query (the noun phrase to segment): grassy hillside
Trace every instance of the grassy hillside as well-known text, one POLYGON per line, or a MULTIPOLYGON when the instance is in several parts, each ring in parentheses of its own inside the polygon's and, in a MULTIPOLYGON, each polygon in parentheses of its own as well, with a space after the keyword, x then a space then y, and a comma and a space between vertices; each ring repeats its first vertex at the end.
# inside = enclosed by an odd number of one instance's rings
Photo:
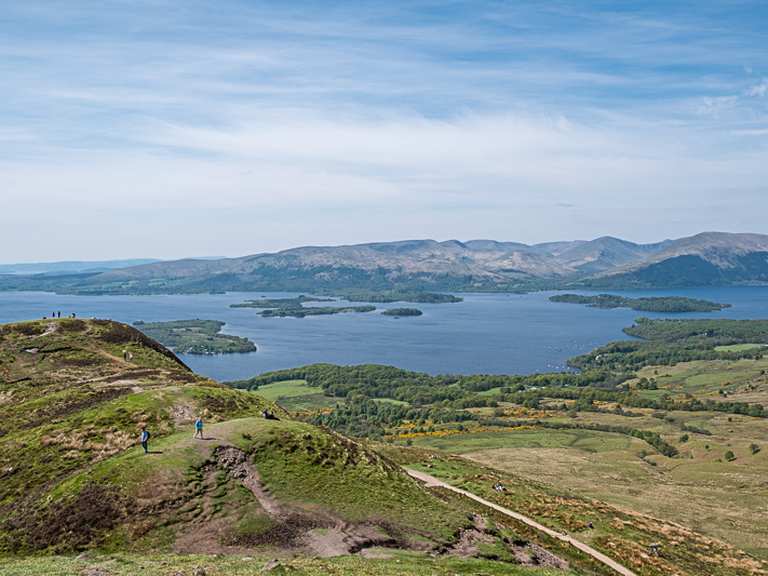
MULTIPOLYGON (((360 443, 289 417, 280 407, 252 392, 229 388, 191 373, 172 353, 133 328, 109 321, 64 319, 5 325, 0 328, 0 570, 4 574, 67 574, 84 572, 104 574, 168 574, 170 569, 211 574, 257 574, 270 558, 280 558, 280 570, 300 574, 343 573, 378 574, 454 573, 465 570, 494 574, 548 574, 535 566, 544 551, 502 524, 489 526, 472 514, 469 506, 427 491, 393 462, 360 443), (136 445, 140 428, 151 430, 149 454, 136 445), (193 438, 193 422, 199 414, 205 419, 204 439, 193 438), (261 413, 267 407, 280 420, 264 419, 261 413)), ((565 549, 563 557, 545 556, 582 574, 606 574, 575 553, 565 549)))
MULTIPOLYGON (((581 474, 566 466, 561 469, 554 484, 549 477, 536 477, 529 469, 534 467, 529 452, 517 462, 528 462, 528 468, 517 468, 503 458, 461 458, 430 450, 392 447, 384 452, 408 466, 420 469, 501 505, 520 512, 562 532, 569 534, 618 559, 626 566, 642 576, 667 576, 671 574, 698 576, 703 575, 749 575, 766 574, 765 564, 728 544, 701 534, 683 525, 634 511, 628 506, 611 504, 593 499, 590 494, 574 489, 570 481, 581 474), (650 555, 648 545, 660 544, 661 555, 650 555), (492 489, 498 482, 504 487, 503 493, 492 489)), ((604 470, 601 475, 593 474, 589 480, 582 478, 583 483, 609 478, 604 470)), ((541 454, 556 463, 560 460, 554 452, 541 454)), ((600 445, 593 438, 586 443, 592 446, 600 445)), ((514 453, 510 446, 507 453, 514 453)), ((539 461, 539 469, 545 464, 539 461)), ((618 467, 610 471, 616 474, 618 467)))
POLYGON ((386 557, 366 558, 359 556, 345 556, 327 559, 317 558, 295 558, 277 561, 271 558, 247 556, 227 556, 215 557, 199 555, 129 555, 121 554, 68 557, 40 557, 0 561, 0 570, 4 576, 71 576, 75 574, 94 574, 114 576, 157 576, 202 574, 220 576, 259 576, 265 574, 300 576, 344 576, 352 574, 359 576, 453 576, 459 574, 491 576, 576 576, 575 571, 517 566, 498 561, 450 556, 431 557, 420 553, 388 552, 386 557))

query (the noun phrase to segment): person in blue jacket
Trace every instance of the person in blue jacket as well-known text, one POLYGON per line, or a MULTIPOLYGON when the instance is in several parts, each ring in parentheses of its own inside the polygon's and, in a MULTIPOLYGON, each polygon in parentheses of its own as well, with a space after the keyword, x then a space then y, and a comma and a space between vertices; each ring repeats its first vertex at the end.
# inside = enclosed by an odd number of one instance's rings
POLYGON ((203 421, 202 416, 198 416, 198 417, 195 422, 195 431, 194 438, 197 438, 204 439, 203 434, 203 421))
POLYGON ((142 426, 142 430, 140 436, 140 442, 145 454, 149 454, 148 445, 150 434, 146 428, 146 426, 142 426))

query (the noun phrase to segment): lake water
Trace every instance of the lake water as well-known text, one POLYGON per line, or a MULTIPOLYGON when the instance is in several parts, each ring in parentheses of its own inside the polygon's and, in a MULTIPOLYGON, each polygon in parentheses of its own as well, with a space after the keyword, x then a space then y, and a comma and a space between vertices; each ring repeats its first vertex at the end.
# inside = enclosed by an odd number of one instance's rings
POLYGON ((228 307, 249 298, 296 296, 289 293, 266 292, 213 295, 107 296, 70 296, 36 292, 0 292, 0 323, 40 318, 60 309, 63 315, 74 312, 80 317, 109 318, 127 323, 201 318, 226 321, 224 332, 250 338, 259 346, 259 352, 208 357, 184 355, 183 360, 197 372, 221 380, 242 379, 267 371, 321 362, 342 364, 379 363, 432 373, 524 373, 563 370, 569 357, 583 353, 612 340, 626 338, 621 329, 641 315, 655 317, 768 318, 768 287, 730 287, 679 290, 621 292, 625 295, 681 295, 729 303, 734 306, 721 312, 665 315, 638 312, 626 309, 603 310, 577 305, 548 302, 551 293, 515 294, 462 294, 464 302, 452 304, 377 304, 377 312, 300 318, 261 318, 257 309, 228 307), (380 315, 381 309, 414 305, 424 312, 424 316, 398 319, 380 315))

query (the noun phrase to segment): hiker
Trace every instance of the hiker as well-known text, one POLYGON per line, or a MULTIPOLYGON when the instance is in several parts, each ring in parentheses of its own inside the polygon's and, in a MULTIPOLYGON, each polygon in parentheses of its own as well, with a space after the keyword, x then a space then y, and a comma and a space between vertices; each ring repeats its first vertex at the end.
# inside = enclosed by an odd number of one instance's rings
POLYGON ((142 431, 140 437, 140 442, 145 454, 149 453, 148 447, 148 443, 150 436, 150 434, 146 428, 146 426, 142 426, 142 431))
POLYGON ((272 413, 267 409, 263 409, 262 414, 263 418, 269 420, 279 420, 279 418, 272 413))
POLYGON ((198 416, 198 417, 195 422, 195 431, 194 438, 197 438, 204 439, 203 432, 203 421, 202 416, 198 416))

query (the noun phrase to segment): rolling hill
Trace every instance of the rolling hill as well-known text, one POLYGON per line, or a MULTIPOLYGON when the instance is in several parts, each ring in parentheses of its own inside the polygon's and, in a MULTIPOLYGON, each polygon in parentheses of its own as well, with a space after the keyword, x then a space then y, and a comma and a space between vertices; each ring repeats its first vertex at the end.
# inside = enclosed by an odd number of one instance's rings
POLYGON ((252 392, 233 389, 195 375, 168 350, 129 326, 105 320, 64 319, 0 326, 0 572, 6 574, 136 573, 135 560, 122 560, 119 567, 94 568, 105 554, 158 562, 141 570, 147 573, 189 563, 188 554, 198 554, 220 574, 258 574, 270 558, 290 564, 292 573, 423 573, 497 573, 545 576, 535 565, 540 557, 568 574, 567 566, 584 566, 583 575, 607 573, 577 553, 554 542, 555 555, 499 523, 486 526, 467 505, 429 491, 388 458, 337 433, 290 418, 282 408, 252 392), (205 419, 204 439, 193 439, 192 424, 199 414, 205 419), (151 433, 148 454, 137 446, 138 432, 145 427, 151 433), (225 558, 246 558, 253 564, 233 570, 225 558), (98 555, 92 560, 76 555, 85 551, 98 555), (263 418, 265 408, 278 419, 263 418))
POLYGON ((355 289, 376 290, 524 290, 542 288, 584 287, 615 288, 647 288, 760 283, 768 282, 768 236, 755 234, 708 233, 650 244, 638 244, 612 237, 603 237, 588 241, 555 242, 532 245, 488 240, 456 241, 415 240, 326 247, 303 247, 236 258, 212 259, 190 259, 152 263, 113 270, 56 275, 0 275, 0 289, 39 290, 79 293, 160 293, 253 290, 334 291, 355 289))
MULTIPOLYGON (((765 573, 765 562, 720 538, 744 544, 761 556, 764 528, 752 521, 761 513, 745 499, 759 493, 763 413, 759 405, 703 400, 639 397, 621 387, 629 373, 616 380, 586 365, 608 361, 625 365, 634 357, 625 345, 581 359, 587 368, 580 374, 489 377, 478 375, 456 381, 380 366, 340 367, 325 364, 269 374, 230 387, 193 374, 173 353, 132 327, 106 320, 56 319, 1 325, 0 335, 0 573, 12 575, 147 575, 366 574, 510 574, 514 576, 606 576, 617 573, 644 576, 716 574, 730 576, 765 573), (527 439, 537 446, 583 447, 611 471, 540 482, 520 443, 527 439), (723 484, 719 502, 700 503, 674 491, 680 481, 666 473, 679 468, 723 484), (658 485, 678 507, 670 512, 635 490, 622 497, 628 473, 649 492, 658 485), (287 395, 311 394, 314 414, 290 413, 270 399, 287 395), (730 519, 725 524, 706 521, 695 531, 703 505, 730 519), (581 394, 630 406, 631 412, 581 400, 581 394), (559 399, 576 397, 578 413, 567 417, 559 399), (148 454, 137 445, 139 430, 151 431, 148 454), (193 421, 200 415, 206 421, 202 439, 193 437, 193 421), (737 456, 716 461, 710 452, 731 449, 737 456), (334 394, 329 405, 313 402, 323 393, 334 394), (659 420, 660 405, 677 416, 659 420), (707 409, 717 415, 702 428, 707 409)), ((749 361, 748 373, 765 374, 759 344, 764 338, 763 323, 712 323, 704 338, 698 324, 646 322, 638 325, 648 343, 634 346, 655 358, 660 342, 681 359, 691 358, 690 345, 675 346, 680 332, 694 337, 701 362, 749 361)), ((762 394, 752 382, 729 385, 729 393, 762 394)), ((647 377, 628 380, 650 394, 647 377)))

